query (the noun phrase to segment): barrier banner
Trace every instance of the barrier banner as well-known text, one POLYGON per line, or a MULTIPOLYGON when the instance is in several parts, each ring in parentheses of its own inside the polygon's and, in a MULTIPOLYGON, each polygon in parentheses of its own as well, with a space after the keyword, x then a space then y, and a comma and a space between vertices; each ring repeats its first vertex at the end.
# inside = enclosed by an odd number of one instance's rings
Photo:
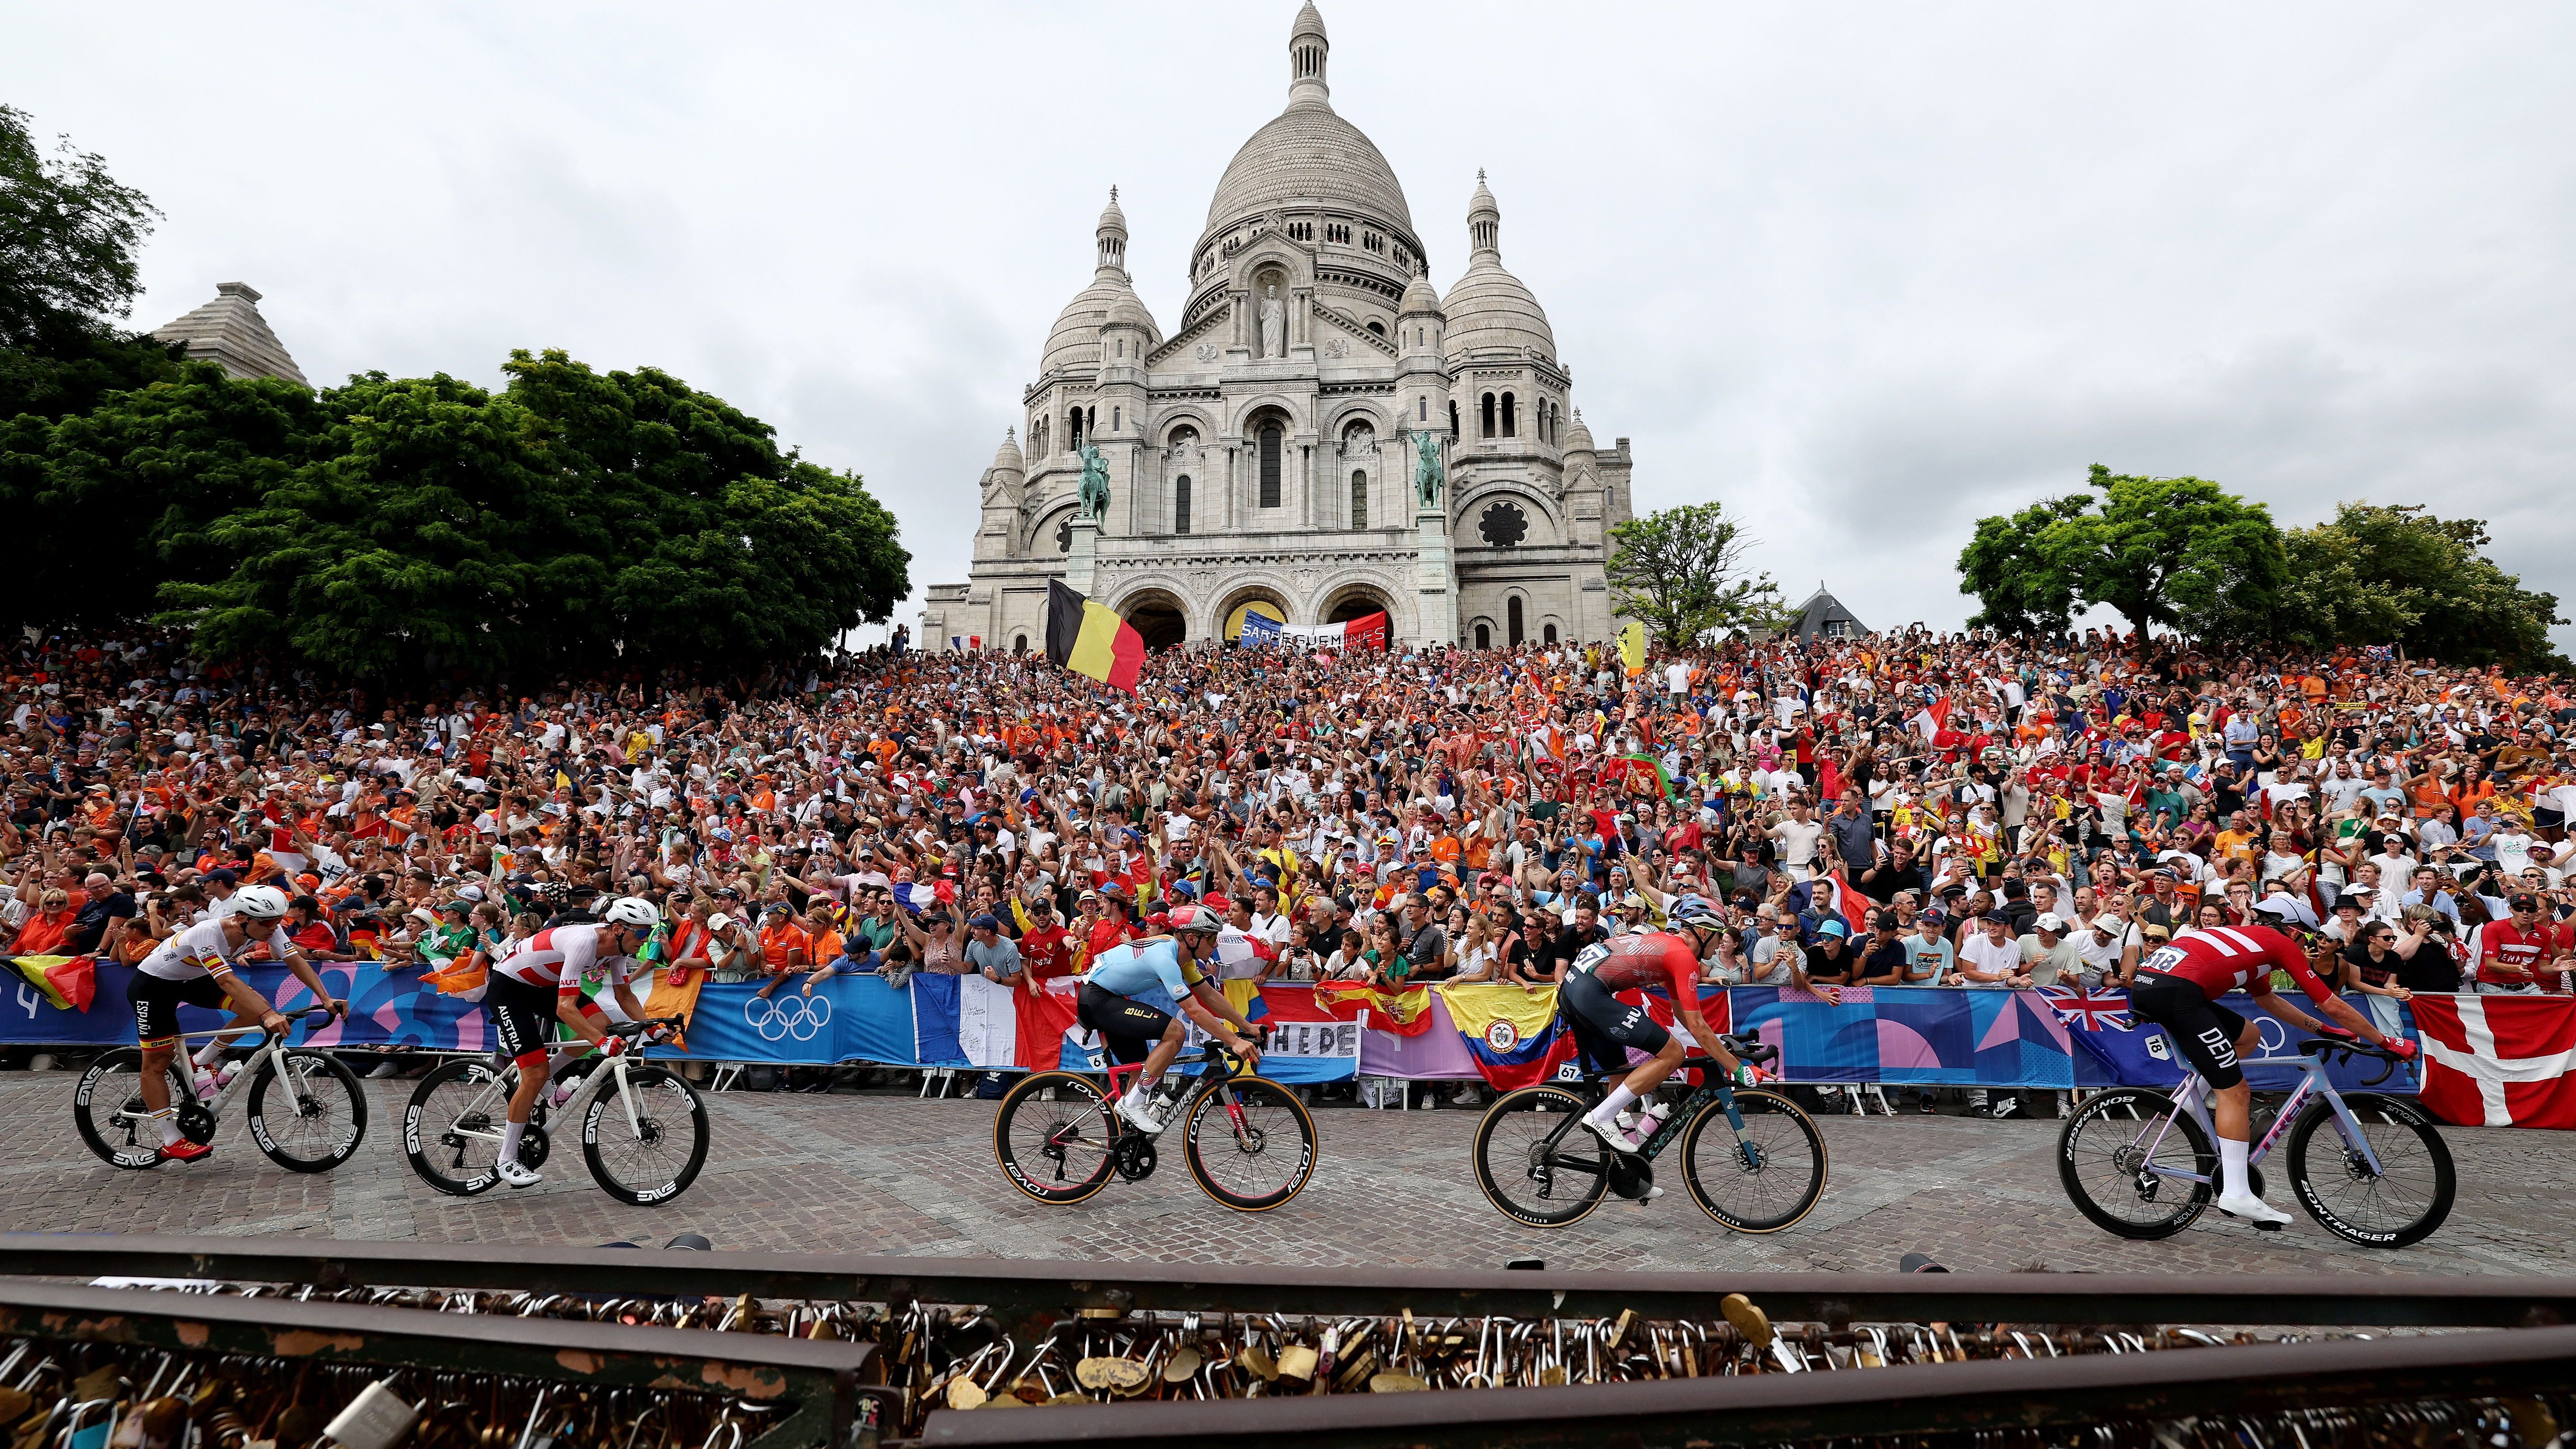
MULTIPOLYGON (((1368 1018, 1345 1019, 1319 1002, 1313 985, 1302 983, 1263 984, 1245 1014, 1251 1024, 1265 1033, 1261 1076, 1288 1085, 1347 1080, 1357 1073, 1364 1040, 1383 1035, 1366 1029, 1368 1018)), ((1065 1070, 1095 1072, 1106 1070, 1106 1053, 1098 1034, 1077 1027, 1064 1036, 1056 1065, 1065 1070)), ((1183 1019, 1186 1035, 1184 1055, 1176 1070, 1190 1074, 1199 1069, 1193 1057, 1208 1038, 1158 987, 1138 994, 1135 999, 1183 1019)))
MULTIPOLYGON (((2169 1087, 2182 1081, 2188 1070, 2163 1029, 2136 1019, 2128 1009, 2126 993, 2116 989, 2086 993, 2078 988, 2046 988, 2034 994, 2049 1004, 2069 1029, 2077 1087, 2119 1085, 2169 1087)), ((2229 1006, 2258 1027, 2258 1046, 2243 1065, 2248 1082, 2260 1092, 2291 1090, 2301 1074, 2294 1060, 2297 1032, 2239 996, 2229 1006)), ((2374 1088, 2364 1084, 2379 1071, 2377 1062, 2328 1063, 2327 1077, 2339 1091, 2370 1090, 2401 1094, 2417 1090, 2413 1069, 2400 1069, 2374 1088)), ((2389 1035, 2412 1036, 2411 1024, 2394 998, 2354 993, 2341 998, 2389 1035)))
POLYGON ((1843 989, 1839 1006, 1793 988, 1745 987, 1732 992, 1738 1032, 1780 1047, 1779 1074, 1790 1082, 2066 1088, 2078 1085, 2066 1028, 2037 992, 1892 987, 1843 989))

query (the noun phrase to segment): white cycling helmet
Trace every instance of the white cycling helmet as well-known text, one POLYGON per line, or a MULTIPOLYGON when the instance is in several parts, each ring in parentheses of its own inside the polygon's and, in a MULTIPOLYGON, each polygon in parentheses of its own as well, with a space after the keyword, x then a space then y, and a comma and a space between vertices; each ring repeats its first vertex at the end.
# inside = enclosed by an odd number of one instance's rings
POLYGON ((603 922, 649 930, 660 922, 660 912, 652 902, 640 897, 629 896, 616 899, 610 903, 602 914, 603 922))
POLYGON ((274 887, 255 885, 239 889, 230 899, 234 907, 234 913, 251 920, 275 920, 283 917, 289 905, 286 895, 274 887))

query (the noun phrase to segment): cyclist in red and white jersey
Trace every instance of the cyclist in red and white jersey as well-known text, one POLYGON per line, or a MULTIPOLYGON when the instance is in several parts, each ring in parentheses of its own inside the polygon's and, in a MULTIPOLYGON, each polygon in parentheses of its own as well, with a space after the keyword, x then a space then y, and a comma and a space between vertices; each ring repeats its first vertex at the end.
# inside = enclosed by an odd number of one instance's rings
MULTIPOLYGON (((521 1076, 510 1102, 496 1171, 514 1190, 541 1182, 542 1174, 519 1163, 517 1153, 548 1075, 548 1050, 557 1021, 594 1046, 605 1038, 605 1013, 584 996, 584 985, 604 981, 613 988, 619 1008, 632 1021, 646 1014, 627 984, 640 968, 633 956, 658 922, 660 913, 651 901, 630 896, 610 902, 599 923, 557 926, 540 931, 491 966, 483 1003, 501 1053, 517 1061, 521 1076)), ((627 1037, 608 1040, 607 1051, 613 1055, 627 1047, 627 1037)))
POLYGON ((2274 1230, 2291 1220, 2251 1191, 2247 1166, 2251 1092, 2238 1061, 2258 1045, 2259 1028, 2215 999, 2242 988, 2268 1013, 2300 1029, 2319 1032, 2321 1023, 2274 992, 2270 977, 2275 968, 2284 972, 2341 1029, 2407 1057, 2414 1052, 2411 1043, 2384 1035, 2360 1012, 2337 998, 2315 967, 2331 958, 2335 943, 2302 924, 2285 903, 2264 902, 2255 908, 2273 924, 2201 929, 2175 939, 2141 961, 2128 999, 2141 1017, 2164 1027, 2186 1060, 2209 1083, 2222 1166, 2219 1210, 2274 1230), (2300 944, 2303 939, 2319 945, 2314 958, 2300 944))
POLYGON ((1671 999, 1679 1022, 1728 1076, 1742 1077, 1739 1061, 1721 1044, 1699 1009, 1698 976, 1703 956, 1729 927, 1724 917, 1705 901, 1691 896, 1672 907, 1672 931, 1619 936, 1586 948, 1572 964, 1560 988, 1559 1011, 1572 1027, 1582 1058, 1600 1068, 1625 1063, 1624 1047, 1650 1054, 1581 1121, 1614 1152, 1633 1154, 1637 1147, 1616 1127, 1616 1114, 1651 1094, 1684 1060, 1688 1045, 1659 1025, 1643 1007, 1619 1003, 1614 993, 1631 990, 1665 993, 1671 999))

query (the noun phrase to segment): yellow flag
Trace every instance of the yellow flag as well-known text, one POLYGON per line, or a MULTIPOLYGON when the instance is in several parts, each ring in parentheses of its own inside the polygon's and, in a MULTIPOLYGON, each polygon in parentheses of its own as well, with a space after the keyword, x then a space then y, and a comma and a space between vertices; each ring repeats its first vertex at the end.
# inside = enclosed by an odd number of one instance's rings
POLYGON ((1647 654, 1647 634, 1644 624, 1632 620, 1620 633, 1619 646, 1626 673, 1632 676, 1644 673, 1647 654))
POLYGON ((572 783, 567 774, 559 769, 556 780, 556 789, 569 789, 572 783))

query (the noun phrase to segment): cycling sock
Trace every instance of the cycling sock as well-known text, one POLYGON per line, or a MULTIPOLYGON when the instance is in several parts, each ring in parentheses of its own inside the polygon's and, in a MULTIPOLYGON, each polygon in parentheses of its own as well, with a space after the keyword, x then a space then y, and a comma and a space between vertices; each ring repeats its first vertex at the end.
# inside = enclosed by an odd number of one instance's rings
POLYGON ((500 1162, 515 1163, 518 1159, 520 1146, 527 1124, 518 1122, 505 1122, 503 1140, 499 1158, 500 1162))
POLYGON ((2232 1197, 2249 1195, 2248 1155, 2250 1146, 2247 1141, 2221 1137, 2219 1143, 2222 1166, 2222 1196, 2232 1197))
POLYGON ((157 1127, 164 1147, 176 1145, 181 1139, 182 1135, 176 1125, 174 1109, 165 1109, 147 1114, 157 1127))
POLYGON ((1588 1114, 1591 1120, 1600 1123, 1611 1123, 1615 1118, 1617 1113, 1639 1100, 1636 1094, 1623 1082, 1611 1090, 1600 1105, 1588 1114))

